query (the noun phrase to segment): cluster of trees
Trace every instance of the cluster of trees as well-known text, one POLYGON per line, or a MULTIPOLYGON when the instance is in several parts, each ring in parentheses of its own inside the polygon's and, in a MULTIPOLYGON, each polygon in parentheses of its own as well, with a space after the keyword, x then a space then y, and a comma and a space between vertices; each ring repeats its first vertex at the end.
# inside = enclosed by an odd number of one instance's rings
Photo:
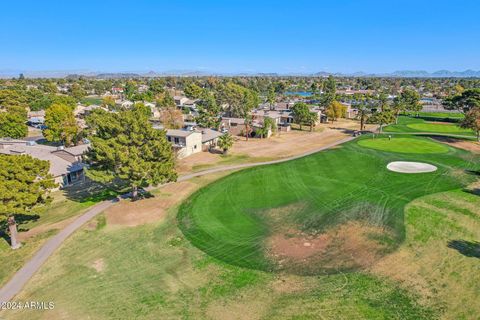
POLYGON ((452 110, 456 110, 462 112, 465 116, 460 125, 461 127, 470 129, 475 132, 477 137, 477 141, 480 141, 480 88, 473 88, 475 89, 460 90, 459 93, 452 96, 445 100, 444 103, 446 108, 452 110))

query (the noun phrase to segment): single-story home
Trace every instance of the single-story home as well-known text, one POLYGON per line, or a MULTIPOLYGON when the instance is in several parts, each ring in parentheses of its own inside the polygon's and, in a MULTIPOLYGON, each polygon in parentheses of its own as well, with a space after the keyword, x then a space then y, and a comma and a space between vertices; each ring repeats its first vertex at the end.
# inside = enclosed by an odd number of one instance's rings
POLYGON ((88 149, 89 145, 87 144, 68 148, 51 146, 38 144, 34 141, 30 141, 10 139, 0 139, 0 153, 10 155, 29 155, 37 159, 49 161, 50 165, 49 173, 53 176, 55 181, 60 188, 69 186, 73 184, 79 183, 85 180, 84 170, 85 164, 81 162, 81 158, 84 152, 88 149))

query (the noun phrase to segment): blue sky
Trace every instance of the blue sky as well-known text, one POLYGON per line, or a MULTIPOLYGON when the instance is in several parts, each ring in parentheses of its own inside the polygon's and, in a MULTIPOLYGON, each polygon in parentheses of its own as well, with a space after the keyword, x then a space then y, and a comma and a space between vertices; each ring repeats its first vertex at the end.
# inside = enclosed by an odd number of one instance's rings
POLYGON ((397 70, 451 70, 480 69, 480 1, 406 0, 381 1, 365 0, 309 1, 305 0, 287 1, 214 0, 152 1, 143 0, 129 1, 79 1, 17 1, 2 1, 0 13, 0 70, 81 70, 100 71, 199 70, 219 72, 315 72, 319 71, 340 72, 389 72, 397 70))

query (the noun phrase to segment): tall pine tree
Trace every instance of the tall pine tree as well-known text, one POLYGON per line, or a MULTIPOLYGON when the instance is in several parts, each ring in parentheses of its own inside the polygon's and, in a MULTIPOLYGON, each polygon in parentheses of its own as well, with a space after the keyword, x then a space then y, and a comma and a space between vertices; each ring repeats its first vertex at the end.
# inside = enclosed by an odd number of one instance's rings
POLYGON ((133 109, 116 113, 109 113, 102 110, 95 111, 86 119, 91 132, 90 138, 91 146, 85 157, 87 162, 91 165, 86 174, 94 180, 104 182, 118 178, 126 182, 131 186, 133 199, 136 199, 138 188, 177 180, 177 175, 174 169, 174 157, 171 144, 166 140, 166 131, 154 129, 144 112, 134 107, 133 109))
POLYGON ((16 241, 16 216, 34 214, 36 209, 50 200, 48 193, 55 185, 53 178, 49 173, 49 162, 36 159, 28 155, 4 155, 0 154, 0 222, 7 222, 9 226, 12 249, 18 248, 20 244, 16 241))

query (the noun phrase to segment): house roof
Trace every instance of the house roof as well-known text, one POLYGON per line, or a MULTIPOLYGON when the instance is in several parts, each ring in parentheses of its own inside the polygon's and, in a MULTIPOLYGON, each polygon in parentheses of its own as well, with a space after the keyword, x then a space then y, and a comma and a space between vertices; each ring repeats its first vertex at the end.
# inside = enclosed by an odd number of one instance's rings
POLYGON ((202 143, 205 143, 213 140, 223 135, 221 132, 212 129, 206 128, 201 128, 203 129, 198 129, 201 131, 202 135, 202 143))
POLYGON ((76 146, 62 149, 64 150, 75 156, 80 156, 84 154, 88 149, 90 145, 88 144, 84 144, 76 146))
POLYGON ((182 137, 186 137, 194 133, 194 131, 190 131, 178 129, 168 129, 166 132, 167 136, 182 137))
POLYGON ((243 125, 245 122, 246 121, 242 118, 232 118, 224 117, 220 120, 223 122, 235 123, 239 125, 243 125))
POLYGON ((50 165, 49 172, 55 177, 61 176, 64 174, 81 170, 85 165, 82 163, 72 163, 64 159, 57 156, 52 152, 58 149, 50 146, 40 145, 31 145, 12 144, 3 149, 0 149, 0 153, 4 154, 15 155, 29 155, 37 159, 49 161, 50 165))

